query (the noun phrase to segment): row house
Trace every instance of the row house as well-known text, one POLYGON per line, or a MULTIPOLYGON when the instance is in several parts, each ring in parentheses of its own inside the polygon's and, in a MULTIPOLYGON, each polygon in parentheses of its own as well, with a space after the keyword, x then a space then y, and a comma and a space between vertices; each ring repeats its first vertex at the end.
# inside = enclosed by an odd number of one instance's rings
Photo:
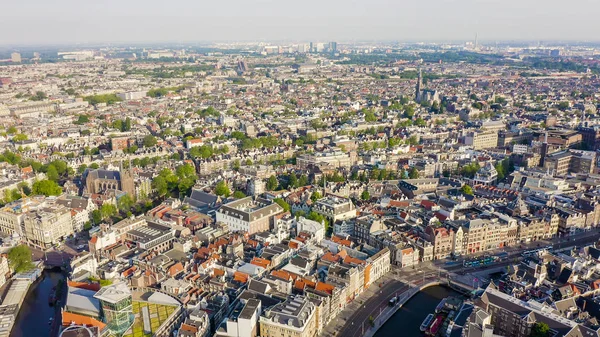
POLYGON ((554 213, 545 213, 542 218, 534 217, 515 217, 518 222, 518 242, 522 243, 526 243, 539 240, 551 239, 557 236, 559 224, 559 216, 554 213))
POLYGON ((448 257, 452 254, 453 250, 452 250, 455 245, 455 234, 453 228, 447 228, 443 227, 430 225, 426 227, 425 231, 428 236, 430 241, 433 245, 434 249, 434 259, 443 259, 448 257))

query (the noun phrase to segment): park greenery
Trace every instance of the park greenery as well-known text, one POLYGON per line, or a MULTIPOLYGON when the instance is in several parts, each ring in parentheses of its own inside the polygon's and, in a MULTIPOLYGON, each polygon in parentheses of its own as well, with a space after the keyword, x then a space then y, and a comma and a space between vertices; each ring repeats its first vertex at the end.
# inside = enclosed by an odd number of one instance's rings
POLYGON ((84 97, 84 100, 89 102, 90 104, 95 105, 102 103, 111 104, 113 104, 122 101, 121 97, 120 99, 116 94, 101 94, 97 95, 93 95, 84 97))

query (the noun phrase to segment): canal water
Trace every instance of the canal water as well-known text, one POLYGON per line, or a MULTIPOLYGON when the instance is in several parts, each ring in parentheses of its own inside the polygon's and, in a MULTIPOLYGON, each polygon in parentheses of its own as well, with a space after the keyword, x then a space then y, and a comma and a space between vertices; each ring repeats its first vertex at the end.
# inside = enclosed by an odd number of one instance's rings
MULTIPOLYGON (((40 279, 33 284, 29 289, 20 310, 19 314, 13 327, 11 337, 50 337, 51 333, 51 327, 48 323, 49 319, 55 316, 55 307, 48 304, 49 297, 52 290, 64 276, 60 272, 44 271, 40 279)), ((54 319, 60 319, 58 314, 54 319)))
POLYGON ((461 296, 458 292, 448 288, 440 286, 426 288, 426 289, 418 293, 413 297, 384 324, 377 332, 374 336, 377 337, 422 337, 424 336, 420 329, 421 324, 428 314, 433 312, 442 299, 449 296, 461 296))

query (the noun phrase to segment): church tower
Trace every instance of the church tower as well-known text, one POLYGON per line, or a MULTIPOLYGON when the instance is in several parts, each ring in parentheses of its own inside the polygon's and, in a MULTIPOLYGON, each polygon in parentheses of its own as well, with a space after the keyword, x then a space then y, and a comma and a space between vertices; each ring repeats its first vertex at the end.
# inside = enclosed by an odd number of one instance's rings
POLYGON ((120 185, 120 189, 124 192, 129 193, 130 197, 135 198, 135 186, 133 172, 131 165, 131 163, 128 169, 124 169, 122 160, 119 167, 120 185))
POLYGON ((418 104, 421 100, 422 90, 423 89, 422 76, 422 71, 420 67, 419 66, 419 70, 417 82, 415 90, 415 100, 418 104))

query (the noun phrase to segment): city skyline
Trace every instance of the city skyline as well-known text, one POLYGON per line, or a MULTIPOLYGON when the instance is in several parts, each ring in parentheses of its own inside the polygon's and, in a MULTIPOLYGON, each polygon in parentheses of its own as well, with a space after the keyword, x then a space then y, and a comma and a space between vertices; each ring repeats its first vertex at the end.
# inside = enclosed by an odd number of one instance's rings
POLYGON ((533 40, 594 41, 598 25, 592 14, 600 5, 587 0, 574 0, 568 8, 562 8, 556 0, 545 2, 543 12, 537 3, 510 1, 446 1, 391 3, 382 0, 343 2, 336 0, 323 3, 309 0, 296 7, 283 3, 268 1, 241 2, 237 0, 217 3, 178 1, 167 6, 156 1, 117 3, 113 0, 101 3, 82 3, 69 0, 50 3, 35 0, 26 4, 14 2, 6 4, 0 18, 7 26, 12 27, 11 32, 0 36, 0 45, 15 44, 27 45, 34 44, 156 42, 241 41, 299 40, 328 40, 457 41, 474 40, 477 33, 480 41, 533 40))

